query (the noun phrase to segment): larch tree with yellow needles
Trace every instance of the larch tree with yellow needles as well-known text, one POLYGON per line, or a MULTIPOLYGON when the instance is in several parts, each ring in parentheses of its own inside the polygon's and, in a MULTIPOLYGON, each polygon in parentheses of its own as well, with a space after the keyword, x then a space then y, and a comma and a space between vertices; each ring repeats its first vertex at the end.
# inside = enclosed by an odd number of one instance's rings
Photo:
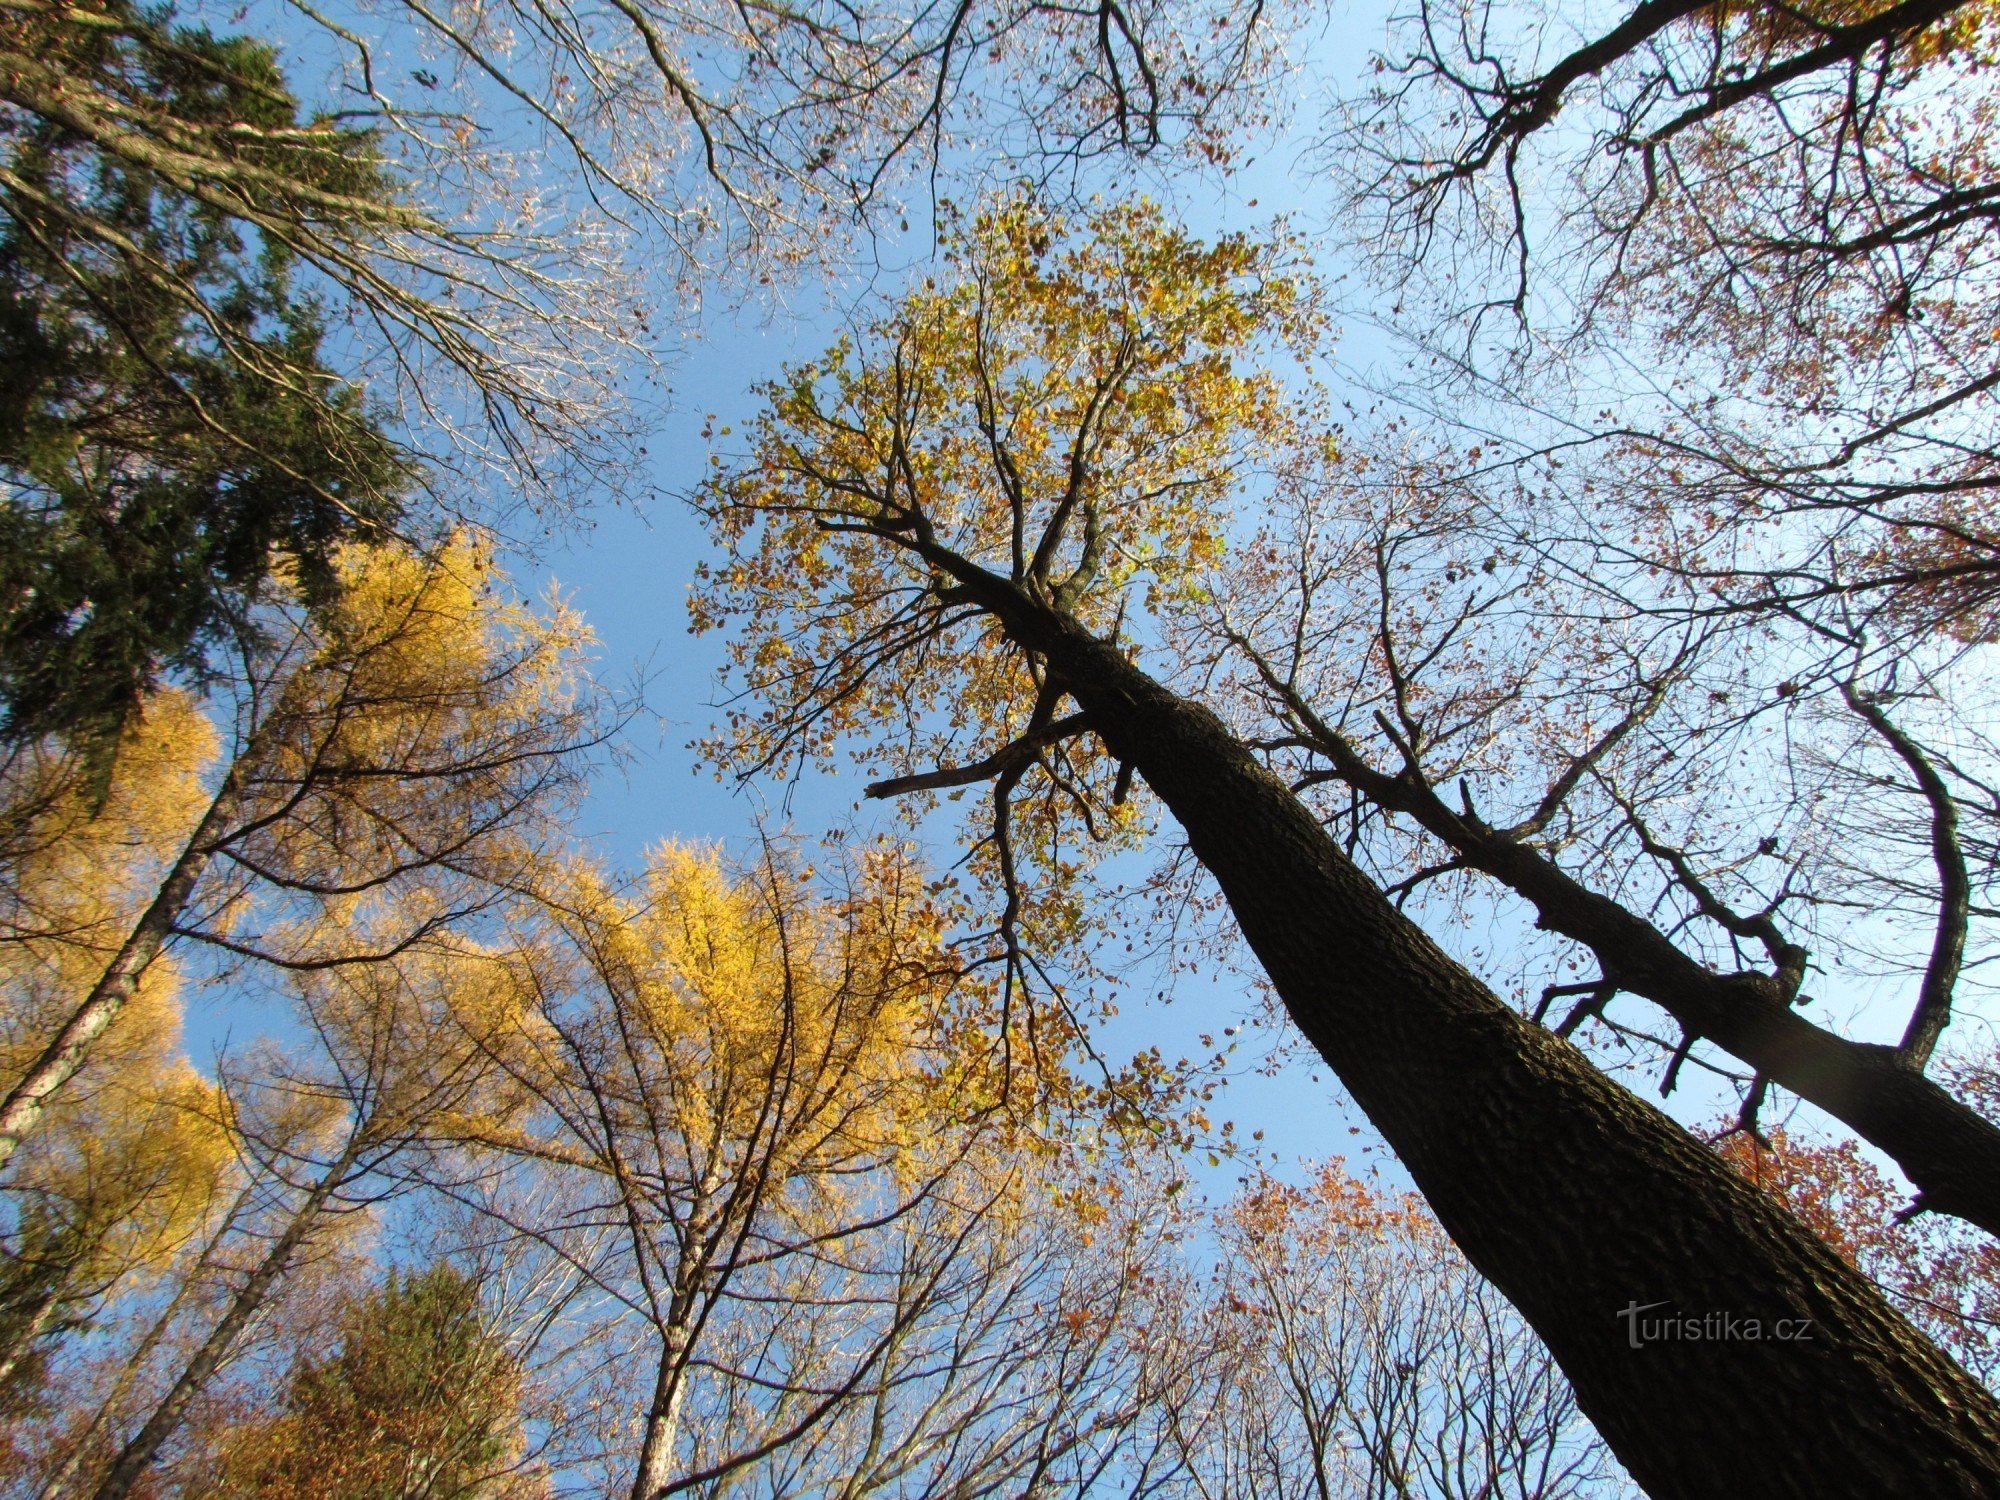
POLYGON ((472 945, 439 944, 424 952, 350 962, 298 973, 290 986, 303 1041, 267 1041, 221 1069, 228 1123, 246 1198, 208 1272, 207 1295, 189 1305, 181 1336, 172 1340, 149 1380, 100 1426, 111 1445, 101 1466, 70 1479, 76 1493, 112 1500, 131 1494, 165 1456, 193 1410, 304 1260, 328 1248, 369 1211, 418 1188, 441 1190, 482 1168, 463 1149, 468 1136, 494 1134, 523 1101, 504 1061, 530 993, 516 963, 472 945))
POLYGON ((1072 1070, 1078 1039, 1050 1033, 1005 1049, 997 985, 966 972, 944 942, 946 911, 908 853, 889 845, 860 851, 829 881, 770 843, 758 864, 733 868, 711 849, 663 845, 629 889, 574 864, 551 881, 540 929, 524 946, 538 999, 516 1054, 535 1104, 501 1140, 561 1208, 509 1215, 507 1230, 587 1271, 600 1345, 617 1351, 618 1383, 602 1393, 601 1482, 643 1500, 709 1485, 841 1493, 949 1493, 1031 1472, 1084 1470, 1130 1441, 1150 1373, 1167 1358, 1119 1315, 1139 1266, 1164 1243, 1142 1204, 1122 1230, 1102 1206, 1145 1145, 1106 1133, 1093 1149, 1075 1122, 1102 1101, 1072 1070))
POLYGON ((584 627, 561 607, 540 613, 505 599, 482 546, 463 541, 432 561, 392 548, 356 548, 344 555, 341 604, 313 620, 280 614, 245 642, 233 690, 231 752, 218 767, 198 764, 216 734, 186 699, 169 693, 130 731, 138 754, 121 755, 103 807, 96 807, 86 760, 53 741, 21 747, 5 770, 10 859, 3 919, 30 1004, 14 1008, 19 1031, 0 1109, 1 1166, 130 1002, 163 950, 191 940, 247 960, 313 968, 366 955, 338 947, 359 913, 376 913, 366 953, 387 958, 496 900, 534 852, 580 773, 579 753, 598 736, 598 701, 577 674, 584 627))
POLYGON ((230 1185, 236 1152, 225 1107, 213 1083, 199 1076, 180 1055, 180 986, 164 962, 149 975, 134 1006, 133 1022, 100 1051, 53 1110, 46 1127, 16 1162, 1 1193, 11 1219, 0 1283, 0 1393, 11 1409, 33 1404, 49 1351, 61 1335, 91 1326, 101 1308, 170 1276, 184 1249, 206 1235, 230 1185))
MULTIPOLYGON (((8 767, 5 888, 9 1153, 0 1188, 13 1202, 10 1254, 49 1261, 44 1211, 68 1154, 107 1158, 146 1115, 129 1098, 114 1117, 102 1113, 113 1091, 167 1090, 187 1128, 220 1142, 214 1199, 188 1214, 166 1304, 95 1396, 76 1390, 74 1440, 57 1435, 46 1483, 62 1493, 124 1494, 148 1471, 314 1246, 357 1209, 412 1187, 416 1151, 442 1179, 468 1121, 500 1108, 497 1038, 518 1031, 521 981, 472 929, 540 859, 597 733, 600 699, 580 671, 587 635, 571 613, 512 602, 480 546, 465 541, 430 559, 383 547, 345 553, 339 607, 307 617, 276 611, 243 645, 240 675, 217 703, 235 712, 234 754, 216 765, 209 721, 185 695, 165 693, 131 724, 108 786, 94 786, 87 759, 50 740, 20 748, 8 767), (290 995, 302 1041, 261 1047, 188 1097, 171 1050, 174 978, 190 947, 223 956, 245 987, 273 978, 290 995), (156 1082, 125 1076, 126 1058, 155 1058, 156 1082)), ((16 1353, 48 1340, 76 1278, 47 1294, 27 1279, 18 1298, 16 1353)), ((163 1212, 164 1177, 120 1208, 125 1239, 163 1212)), ((136 1142, 157 1156, 176 1138, 158 1119, 136 1142)))

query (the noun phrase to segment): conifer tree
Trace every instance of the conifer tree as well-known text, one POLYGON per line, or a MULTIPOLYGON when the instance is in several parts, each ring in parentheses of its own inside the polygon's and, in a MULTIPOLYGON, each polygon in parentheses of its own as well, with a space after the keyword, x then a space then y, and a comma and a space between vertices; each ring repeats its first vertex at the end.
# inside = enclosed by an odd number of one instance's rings
POLYGON ((328 1357, 302 1359, 292 1372, 283 1415, 239 1434, 230 1448, 221 1492, 235 1500, 283 1496, 309 1500, 494 1500, 527 1492, 511 1471, 520 1448, 520 1371, 503 1342, 484 1323, 477 1280, 443 1260, 415 1274, 391 1273, 380 1286, 351 1299, 340 1321, 340 1347, 328 1357))
POLYGON ((35 72, 14 89, 0 161, 0 476, 0 733, 15 739, 83 730, 103 753, 162 672, 199 672, 209 650, 244 624, 267 579, 282 570, 310 601, 331 596, 333 550, 341 540, 378 534, 394 520, 410 470, 357 390, 326 367, 320 304, 299 283, 297 249, 253 227, 259 213, 306 211, 335 231, 391 212, 391 187, 366 133, 302 117, 267 44, 221 37, 113 2, 77 18, 13 11, 0 27, 8 51, 33 56, 35 72), (167 147, 188 151, 200 142, 229 169, 230 198, 192 176, 167 147), (98 117, 143 121, 145 135, 92 132, 98 117))

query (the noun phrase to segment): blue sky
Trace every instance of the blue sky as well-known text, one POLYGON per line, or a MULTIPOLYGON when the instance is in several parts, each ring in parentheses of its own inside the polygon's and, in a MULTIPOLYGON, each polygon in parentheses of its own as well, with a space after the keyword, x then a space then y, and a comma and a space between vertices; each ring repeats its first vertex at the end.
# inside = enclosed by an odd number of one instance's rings
MULTIPOLYGON (((929 240, 922 185, 912 191, 911 229, 878 244, 871 274, 825 280, 806 275, 779 292, 743 297, 719 282, 698 289, 702 313, 689 331, 683 301, 661 321, 684 330, 640 403, 648 411, 646 501, 598 499, 559 531, 514 535, 509 571, 526 592, 554 586, 586 614, 601 641, 600 673, 614 683, 645 679, 645 711, 634 717, 582 814, 578 831, 612 860, 629 864, 661 838, 736 840, 749 838, 760 821, 808 836, 885 815, 860 801, 861 773, 847 766, 792 787, 738 790, 718 783, 688 747, 711 723, 722 642, 689 635, 684 602, 706 545, 700 527, 680 499, 706 471, 709 422, 743 431, 758 409, 752 388, 790 362, 810 356, 928 260, 929 240)), ((1384 31, 1386 9, 1376 0, 1356 0, 1301 40, 1300 67, 1268 92, 1273 114, 1293 120, 1291 131, 1252 144, 1238 173, 1154 182, 1149 188, 1199 231, 1254 228, 1283 212, 1317 244, 1323 273, 1342 276, 1328 211, 1304 156, 1328 94, 1361 77, 1384 31)), ((1289 1175, 1305 1162, 1337 1152, 1382 1157, 1370 1132, 1320 1068, 1296 1059, 1268 1077, 1254 1071, 1279 1036, 1253 1026, 1242 1034, 1241 1073, 1214 1110, 1246 1141, 1262 1131, 1267 1161, 1289 1175)), ((1171 1007, 1131 999, 1159 987, 1157 976, 1129 975, 1126 1006, 1101 1043, 1114 1058, 1156 1044, 1170 1056, 1198 1051, 1200 1038, 1243 1023, 1263 1008, 1234 975, 1182 977, 1171 1007)), ((293 73, 310 97, 309 77, 327 64, 326 41, 279 2, 212 17, 294 42, 293 73)), ((1369 323, 1364 282, 1348 276, 1342 289, 1356 308, 1333 358, 1347 373, 1395 358, 1395 351, 1369 323)), ((1460 951, 1483 950, 1488 980, 1505 983, 1516 916, 1496 910, 1452 942, 1460 951)), ((1224 1165, 1210 1185, 1226 1190, 1241 1165, 1224 1165)), ((391 68, 423 61, 388 48, 383 59, 391 68)), ((938 190, 972 196, 946 172, 938 190)), ((948 864, 957 851, 939 847, 933 857, 948 864)))
MULTIPOLYGON (((701 435, 710 418, 741 433, 760 408, 751 388, 789 363, 817 354, 851 319, 928 262, 928 240, 920 224, 883 256, 891 264, 868 286, 856 280, 799 289, 789 306, 749 304, 718 308, 666 368, 666 404, 647 443, 655 498, 643 505, 599 506, 571 533, 518 548, 512 571, 524 588, 549 578, 589 618, 601 641, 600 669, 611 680, 646 678, 646 711, 631 722, 618 763, 601 774, 580 829, 620 861, 635 860, 647 846, 665 837, 735 840, 749 836, 760 817, 809 837, 852 824, 886 820, 884 811, 861 800, 861 772, 840 765, 790 788, 739 789, 719 783, 688 746, 712 721, 721 640, 688 634, 685 603, 695 566, 707 547, 700 527, 679 499, 705 472, 710 447, 701 435)), ((1125 1006, 1101 1039, 1105 1055, 1118 1058, 1155 1044, 1170 1056, 1201 1052, 1200 1037, 1238 1028, 1237 1064, 1213 1111, 1248 1145, 1263 1131, 1259 1160, 1288 1177, 1332 1153, 1383 1158, 1363 1118, 1346 1103, 1323 1068, 1296 1059, 1269 1076, 1257 1070, 1280 1035, 1250 1022, 1262 1007, 1234 976, 1181 976, 1170 1005, 1133 998, 1159 989, 1158 976, 1131 975, 1125 1006)), ((1313 194, 1294 139, 1270 141, 1234 179, 1191 183, 1166 200, 1194 227, 1209 232, 1267 224, 1275 212, 1291 211, 1311 228, 1313 194)), ((1247 1165, 1241 1160, 1211 1171, 1195 1159, 1213 1191, 1226 1191, 1247 1165)), ((1324 77, 1303 72, 1290 84, 1302 94, 1323 87, 1324 77)), ((1344 50, 1356 65, 1366 52, 1357 34, 1344 50)), ((941 846, 932 855, 941 865, 957 858, 957 850, 941 846)))

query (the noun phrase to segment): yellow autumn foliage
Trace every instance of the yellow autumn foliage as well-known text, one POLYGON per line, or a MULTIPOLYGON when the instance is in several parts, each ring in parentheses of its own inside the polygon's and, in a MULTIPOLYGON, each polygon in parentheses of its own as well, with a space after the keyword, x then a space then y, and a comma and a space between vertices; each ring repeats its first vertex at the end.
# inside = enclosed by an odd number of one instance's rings
POLYGON ((131 1272, 165 1267, 177 1250, 207 1224, 237 1161, 230 1109, 222 1092, 187 1063, 181 1051, 181 1010, 174 967, 164 961, 153 966, 120 1027, 50 1109, 43 1127, 11 1164, 7 1192, 19 1209, 33 1214, 44 1234, 59 1233, 65 1256, 73 1256, 66 1281, 77 1294, 86 1294, 131 1272))
POLYGON ((307 659, 290 673, 259 758, 251 812, 267 804, 283 814, 256 836, 256 856, 279 869, 303 872, 319 890, 371 889, 388 873, 425 864, 447 849, 460 869, 483 867, 498 876, 518 862, 560 800, 549 795, 573 783, 569 751, 590 737, 581 663, 593 639, 578 613, 556 599, 534 608, 506 594, 487 541, 466 532, 429 557, 395 546, 349 545, 337 559, 342 591, 307 659))
MULTIPOLYGON (((53 742, 19 750, 0 781, 0 1062, 8 1088, 61 1068, 9 1177, 9 1192, 48 1224, 67 1225, 111 1262, 148 1260, 203 1217, 207 1195, 229 1162, 230 1110, 180 1059, 176 955, 160 945, 177 928, 302 965, 291 986, 337 1075, 373 1078, 378 1128, 400 1131, 441 1110, 475 1116, 506 1108, 491 1088, 490 1039, 515 1032, 525 999, 508 966, 453 930, 545 837, 591 713, 577 670, 588 632, 561 604, 534 609, 505 595, 484 542, 463 536, 429 558, 393 546, 348 547, 338 560, 343 592, 335 610, 286 639, 281 624, 236 700, 246 717, 229 764, 215 768, 216 731, 188 694, 163 691, 134 719, 106 782, 96 783, 53 742), (81 1019, 88 1037, 54 1065, 49 1043, 81 1019)), ((337 1129, 347 1105, 323 1068, 280 1104, 261 1098, 259 1129, 289 1140, 337 1129)))
MULTIPOLYGON (((1742 37, 1763 65, 1826 42, 1827 30, 1857 26, 1875 20, 1896 7, 1896 0, 1810 0, 1804 4, 1775 4, 1765 0, 1727 0, 1693 17, 1694 25, 1739 27, 1742 37)), ((1917 69, 1946 59, 1979 70, 2000 61, 2000 5, 1991 0, 1972 0, 1911 31, 1900 42, 1894 55, 1904 69, 1917 69)))
POLYGON ((1027 196, 1006 199, 945 232, 943 274, 916 287, 891 314, 770 386, 747 456, 717 470, 698 498, 728 556, 703 574, 693 606, 697 629, 733 627, 732 668, 762 710, 740 714, 713 750, 740 767, 827 753, 844 734, 899 734, 916 712, 937 728, 923 745, 934 752, 964 736, 991 745, 1019 734, 1040 694, 1024 661, 956 605, 944 552, 1061 608, 1092 629, 1108 631, 1128 603, 1196 594, 1225 544, 1233 493, 1298 435, 1297 414, 1270 362, 1305 357, 1324 329, 1317 292, 1291 243, 1232 235, 1203 243, 1147 203, 1107 205, 1073 223, 1027 196))
POLYGON ((161 868, 176 856, 208 803, 202 779, 216 755, 217 739, 212 723, 188 694, 169 689, 153 696, 127 726, 107 783, 98 786, 83 760, 48 742, 22 747, 0 774, 0 1074, 16 1078, 53 1025, 89 990, 153 893, 161 868))
POLYGON ((512 1052, 525 1083, 549 1108, 537 1123, 471 1133, 489 1144, 612 1179, 613 1191, 680 1203, 683 1215, 742 1214, 766 1236, 862 1233, 882 1204, 909 1193, 970 1193, 998 1223, 1035 1210, 1045 1167, 1061 1158, 1075 1177, 1109 1137, 1142 1142, 1190 1104, 1173 1078, 1087 1082, 1083 1045, 1070 1016, 1007 1010, 995 977, 966 969, 949 942, 948 915, 909 847, 887 843, 847 853, 830 876, 768 847, 756 864, 734 864, 713 846, 667 842, 650 851, 640 880, 621 886, 585 861, 564 866, 545 891, 556 930, 527 945, 541 1003, 512 1052))
POLYGON ((578 862, 563 871, 557 904, 566 936, 563 987, 583 997, 583 1020, 565 1034, 595 1058, 587 1066, 620 1078, 619 1100, 633 1109, 632 1127, 672 1138, 683 1167, 698 1178, 720 1179, 750 1169, 780 1182, 822 1177, 859 1161, 891 1160, 913 1145, 918 1119, 938 1103, 928 1097, 936 1012, 953 977, 939 950, 936 924, 903 856, 885 852, 858 864, 850 890, 833 897, 810 889, 808 874, 774 859, 756 871, 731 871, 715 848, 667 842, 651 852, 637 888, 619 891, 599 870, 578 862))
MULTIPOLYGON (((992 1044, 971 1054, 1006 1078, 1018 1060, 1068 1059, 1086 1040, 1062 990, 1083 993, 1094 976, 1095 937, 1113 917, 1086 889, 1098 861, 1144 834, 1147 806, 1045 662, 1035 633, 1082 629, 1125 648, 1161 617, 1204 607, 1244 495, 1279 481, 1331 441, 1312 382, 1279 373, 1311 362, 1325 328, 1320 287, 1287 236, 1196 238, 1149 203, 1114 204, 1070 217, 1019 194, 948 228, 942 268, 881 319, 764 389, 769 404, 741 456, 717 467, 697 498, 725 555, 700 577, 692 610, 697 629, 728 630, 734 705, 727 728, 704 748, 726 769, 745 775, 849 750, 880 777, 870 795, 929 798, 966 792, 969 884, 956 925, 970 963, 997 977, 1001 1007, 984 1021, 992 1044)), ((1171 1062, 1152 1052, 1109 1074, 1099 1102, 1117 1129, 1199 1117, 1171 1062)))
MULTIPOLYGON (((505 1066, 518 1048, 531 998, 523 967, 512 954, 448 933, 380 961, 342 964, 296 975, 292 984, 299 1021, 313 1036, 310 1049, 293 1049, 272 1067, 295 1097, 324 1100, 322 1128, 343 1129, 350 1109, 366 1113, 358 1126, 370 1139, 419 1138, 444 1141, 491 1138, 519 1106, 522 1099, 505 1066)), ((412 925, 411 913, 391 911, 378 920, 392 932, 412 925)))

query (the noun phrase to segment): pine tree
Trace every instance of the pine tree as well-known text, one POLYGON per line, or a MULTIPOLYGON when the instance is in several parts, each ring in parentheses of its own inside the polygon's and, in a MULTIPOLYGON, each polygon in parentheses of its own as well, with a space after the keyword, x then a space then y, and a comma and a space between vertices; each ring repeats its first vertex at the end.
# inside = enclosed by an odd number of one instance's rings
POLYGON ((297 253, 253 227, 262 212, 309 193, 319 218, 388 210, 389 186, 367 134, 301 117, 268 45, 244 38, 223 38, 111 0, 79 11, 14 13, 0 23, 5 53, 53 70, 47 89, 5 107, 0 163, 0 666, 0 737, 81 731, 107 753, 144 692, 165 672, 198 673, 206 654, 238 627, 267 580, 280 569, 312 600, 331 591, 331 552, 342 539, 379 533, 396 515, 409 468, 359 393, 326 367, 317 302, 300 287, 297 253), (184 165, 183 156, 221 174, 228 190, 184 165), (96 128, 106 121, 138 123, 111 136, 96 128))

